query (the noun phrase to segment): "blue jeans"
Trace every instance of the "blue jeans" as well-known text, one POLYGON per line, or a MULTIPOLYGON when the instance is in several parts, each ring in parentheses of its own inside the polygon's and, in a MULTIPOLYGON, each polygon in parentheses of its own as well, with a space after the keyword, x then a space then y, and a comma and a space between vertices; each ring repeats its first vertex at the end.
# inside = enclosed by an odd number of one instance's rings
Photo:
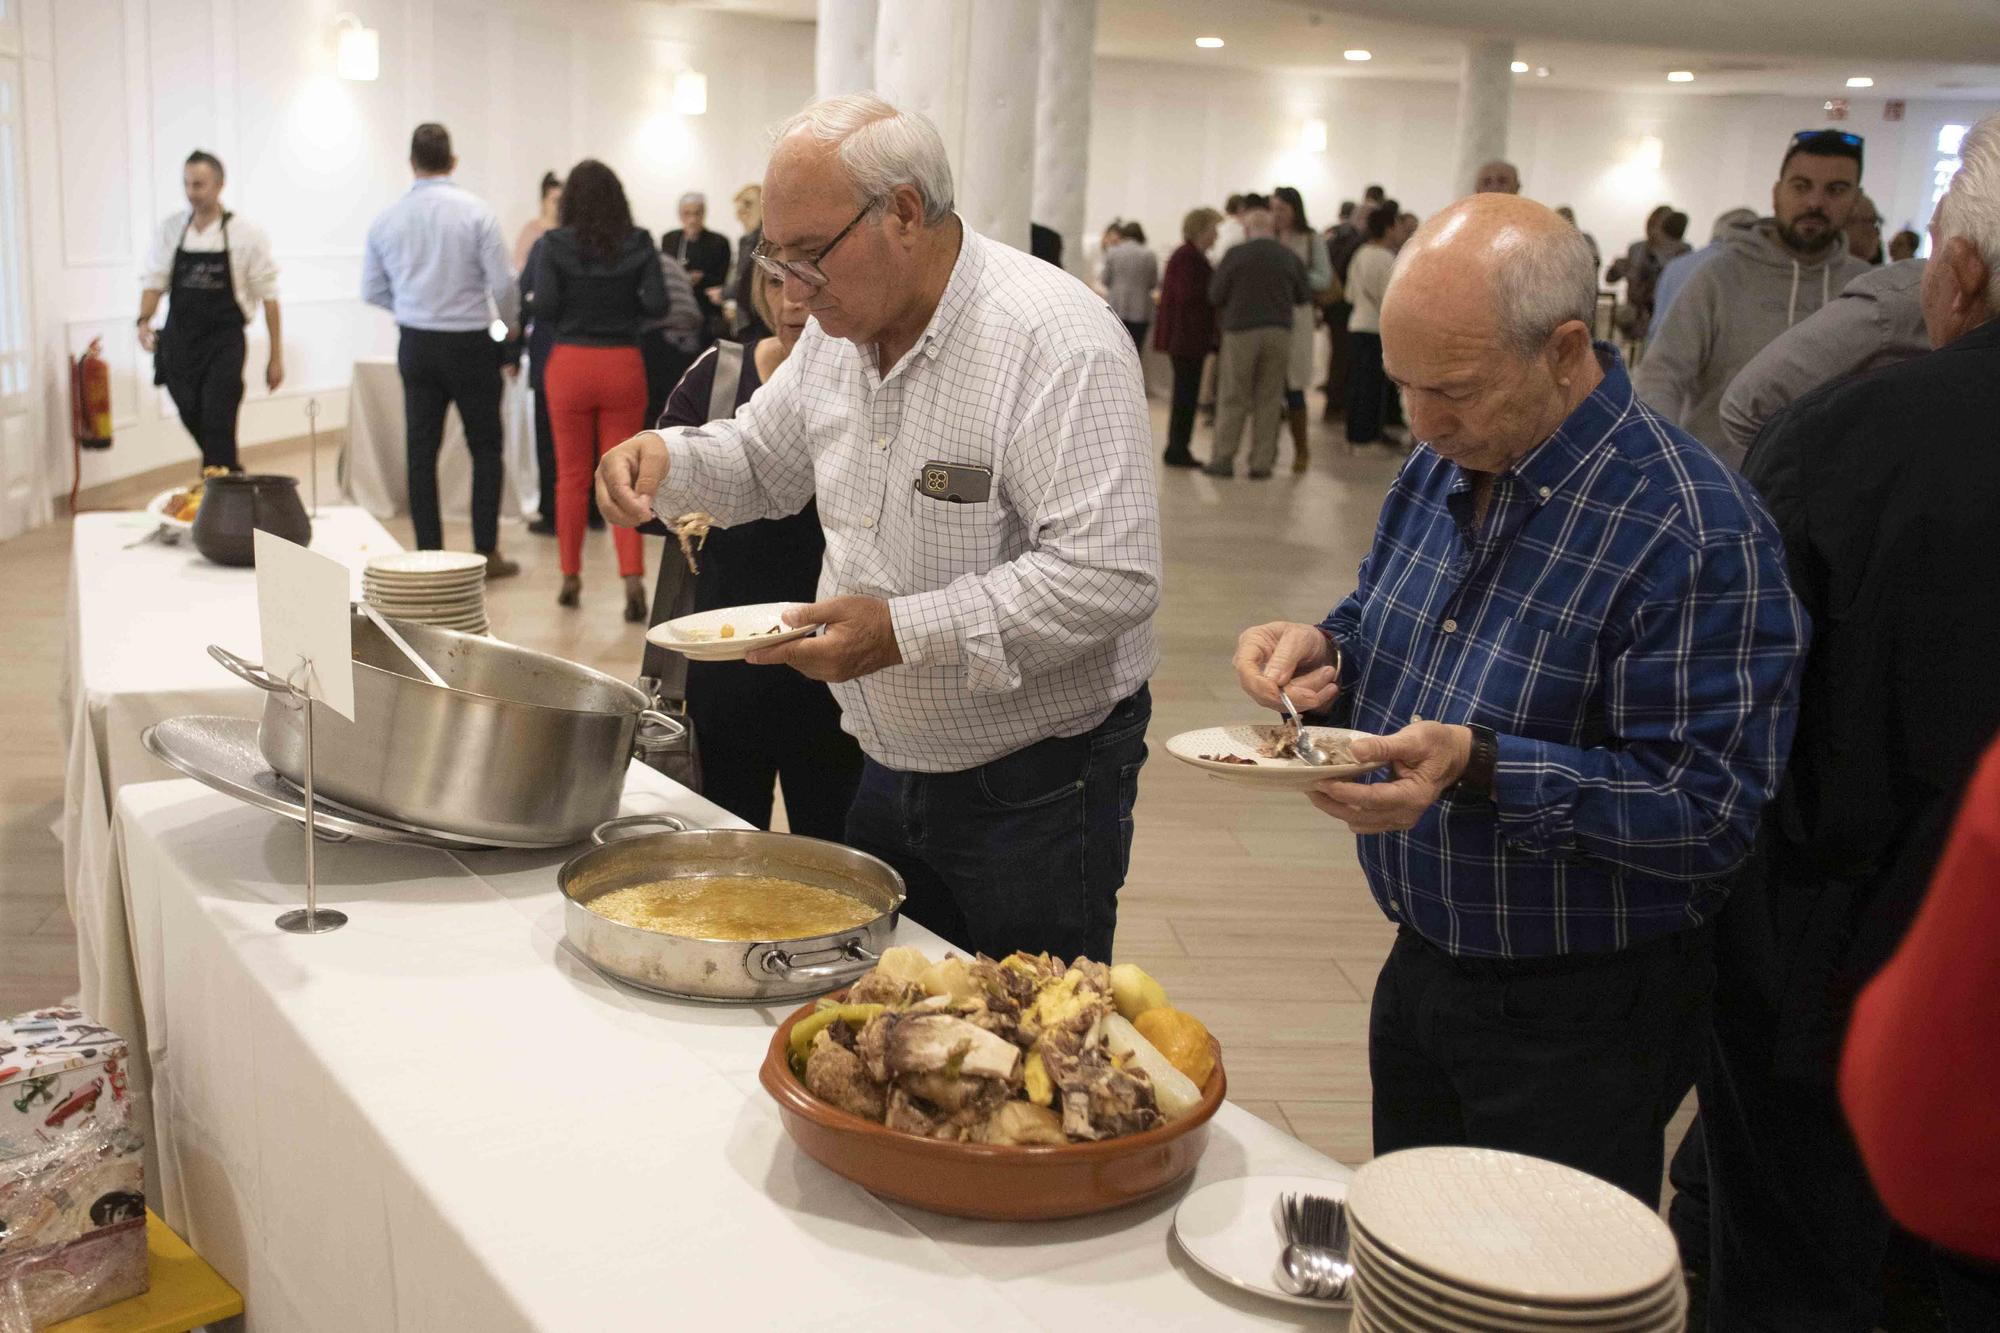
POLYGON ((1110 961, 1116 918, 1116 896, 1128 867, 1138 775, 1147 755, 1144 735, 1151 713, 1149 690, 1143 686, 1089 733, 1044 740, 970 770, 940 774, 897 772, 868 758, 847 824, 847 843, 895 866, 908 885, 904 913, 960 948, 1000 957, 1017 950, 1110 961))

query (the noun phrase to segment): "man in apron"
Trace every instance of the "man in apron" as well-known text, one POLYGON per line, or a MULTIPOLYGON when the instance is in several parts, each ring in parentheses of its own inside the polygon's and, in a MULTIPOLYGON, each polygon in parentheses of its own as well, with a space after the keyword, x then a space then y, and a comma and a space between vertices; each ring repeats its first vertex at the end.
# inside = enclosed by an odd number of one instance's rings
POLYGON ((277 270, 262 229, 222 210, 220 199, 225 174, 218 158, 197 149, 184 164, 183 183, 189 206, 162 221, 143 282, 138 337, 141 348, 155 355, 155 382, 168 388, 183 424, 200 447, 203 466, 238 470, 237 419, 244 390, 245 328, 261 302, 271 342, 264 382, 274 392, 283 380, 280 312, 275 293, 277 270), (163 293, 171 295, 164 329, 156 330, 153 323, 163 293))

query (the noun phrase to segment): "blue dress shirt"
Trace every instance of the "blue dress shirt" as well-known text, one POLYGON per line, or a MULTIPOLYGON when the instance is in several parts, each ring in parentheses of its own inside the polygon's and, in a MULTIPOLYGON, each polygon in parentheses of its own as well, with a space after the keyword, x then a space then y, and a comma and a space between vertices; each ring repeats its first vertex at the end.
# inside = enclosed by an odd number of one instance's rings
POLYGON ((363 299, 391 312, 399 326, 432 331, 486 330, 497 316, 511 325, 518 315, 518 297, 497 218, 484 202, 445 177, 419 177, 404 196, 375 219, 367 235, 363 273, 363 299))
POLYGON ((1390 733, 1417 719, 1488 726, 1499 736, 1493 800, 1444 797, 1409 831, 1359 836, 1360 860, 1383 911, 1454 955, 1515 958, 1615 950, 1695 926, 1718 909, 1784 768, 1793 733, 1808 618, 1790 590, 1781 538, 1754 490, 1707 449, 1637 400, 1617 351, 1598 343, 1605 380, 1544 442, 1495 479, 1483 524, 1473 526, 1474 477, 1424 446, 1414 451, 1389 493, 1355 590, 1322 623, 1344 649, 1338 718, 1369 733, 1390 733))

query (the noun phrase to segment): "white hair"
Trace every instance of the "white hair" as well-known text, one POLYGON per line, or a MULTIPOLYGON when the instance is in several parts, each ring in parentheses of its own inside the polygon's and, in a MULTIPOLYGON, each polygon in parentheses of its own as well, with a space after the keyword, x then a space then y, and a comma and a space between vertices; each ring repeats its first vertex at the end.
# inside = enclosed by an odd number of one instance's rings
MULTIPOLYGON (((1535 236, 1517 228, 1496 243, 1497 260, 1490 269, 1500 339, 1513 354, 1526 360, 1541 353, 1558 327, 1575 319, 1594 331, 1597 300, 1596 261, 1581 231, 1565 225, 1535 236)), ((1391 276, 1391 286, 1416 255, 1426 252, 1428 246, 1404 245, 1391 276)))
POLYGON ((921 113, 902 111, 869 92, 827 98, 812 103, 783 123, 776 133, 778 140, 801 131, 821 142, 837 144, 838 158, 855 186, 858 201, 882 201, 903 184, 914 188, 921 199, 925 225, 934 227, 949 218, 955 205, 952 171, 943 140, 934 124, 921 113))
POLYGON ((1985 297, 1990 310, 2000 315, 2000 112, 1983 118, 1964 135, 1959 148, 1960 166, 1939 204, 1936 216, 1938 244, 1962 235, 1978 253, 1989 271, 1985 297))

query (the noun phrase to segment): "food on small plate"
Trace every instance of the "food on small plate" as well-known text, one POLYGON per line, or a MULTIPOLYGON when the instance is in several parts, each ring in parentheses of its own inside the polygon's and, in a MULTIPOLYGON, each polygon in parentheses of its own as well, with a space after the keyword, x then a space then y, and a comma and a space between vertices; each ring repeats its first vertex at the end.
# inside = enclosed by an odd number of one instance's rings
MULTIPOLYGON (((1279 725, 1261 728, 1262 737, 1257 748, 1258 755, 1265 758, 1303 763, 1309 763, 1298 751, 1297 747, 1301 734, 1301 728, 1297 722, 1289 720, 1279 725)), ((1354 763, 1349 739, 1335 736, 1316 743, 1322 756, 1321 766, 1354 763)), ((1237 760, 1227 760, 1224 762, 1244 762, 1237 760)))
POLYGON ((829 1000, 790 1030, 787 1056, 811 1094, 854 1115, 905 1133, 941 1140, 998 1145, 1055 1145, 1119 1138, 1177 1119, 1195 1109, 1214 1061, 1213 1040, 1192 1016, 1165 1008, 1165 992, 1137 967, 1123 973, 1081 957, 1067 964, 1046 954, 931 960, 915 949, 893 948, 838 1001, 829 1000), (1201 1067, 1189 1049, 1197 1029, 1210 1042, 1204 1078, 1196 1080, 1119 1012, 1119 981, 1142 1016, 1155 1011, 1179 1016, 1158 1026, 1189 1066, 1201 1067))
POLYGON ((767 940, 798 939, 833 933, 864 925, 882 914, 879 908, 836 890, 771 876, 685 876, 621 887, 584 902, 588 910, 625 925, 688 938, 715 940, 767 940))
MULTIPOLYGON (((706 642, 732 639, 738 637, 738 629, 733 623, 725 622, 714 631, 692 630, 683 632, 680 637, 688 642, 706 642)), ((783 632, 785 628, 780 621, 760 631, 755 631, 744 637, 758 637, 777 634, 783 632)))
POLYGON ((1204 754, 1199 757, 1207 761, 1225 764, 1256 767, 1258 762, 1255 758, 1218 753, 1216 754, 1204 754))

